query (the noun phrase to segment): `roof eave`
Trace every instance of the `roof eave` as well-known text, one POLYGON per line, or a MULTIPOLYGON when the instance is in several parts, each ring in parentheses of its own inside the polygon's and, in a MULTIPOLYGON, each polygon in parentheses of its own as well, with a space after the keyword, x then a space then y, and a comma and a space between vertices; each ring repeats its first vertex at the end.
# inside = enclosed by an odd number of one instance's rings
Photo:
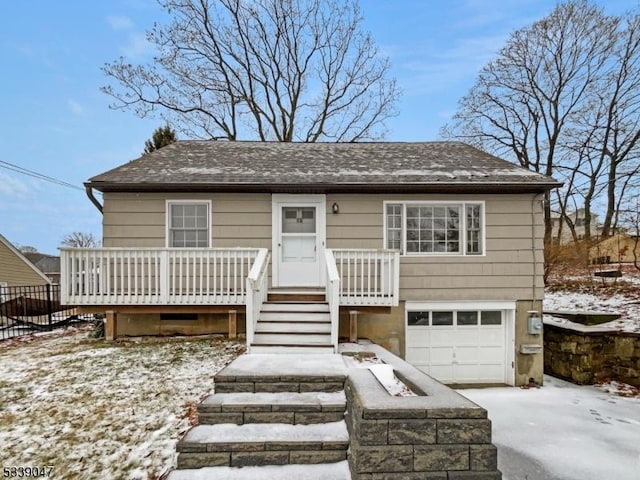
POLYGON ((559 182, 531 183, 478 182, 464 183, 413 183, 391 184, 359 183, 330 183, 290 184, 285 183, 271 184, 244 184, 240 183, 202 184, 168 183, 159 184, 99 182, 88 182, 84 184, 101 192, 179 192, 212 193, 222 192, 227 193, 366 193, 370 194, 403 193, 543 193, 563 185, 559 182))

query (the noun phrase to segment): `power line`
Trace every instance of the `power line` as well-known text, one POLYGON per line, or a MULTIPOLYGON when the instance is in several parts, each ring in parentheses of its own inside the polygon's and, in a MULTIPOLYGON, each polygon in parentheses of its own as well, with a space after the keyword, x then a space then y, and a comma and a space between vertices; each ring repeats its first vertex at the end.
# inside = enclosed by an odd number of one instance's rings
POLYGON ((8 170, 38 179, 52 183, 69 188, 72 188, 77 190, 84 191, 84 188, 78 186, 37 172, 19 166, 2 160, 0 160, 0 167, 4 168, 8 170))

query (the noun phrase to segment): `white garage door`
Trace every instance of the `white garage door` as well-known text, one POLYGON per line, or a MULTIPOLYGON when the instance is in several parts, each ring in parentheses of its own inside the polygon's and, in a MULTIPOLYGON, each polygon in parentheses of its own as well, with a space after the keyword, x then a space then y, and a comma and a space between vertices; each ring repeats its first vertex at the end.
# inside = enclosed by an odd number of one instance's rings
POLYGON ((428 309, 407 308, 406 360, 426 373, 444 383, 511 383, 508 368, 507 329, 513 310, 482 308, 470 306, 460 306, 456 309, 439 306, 428 309))

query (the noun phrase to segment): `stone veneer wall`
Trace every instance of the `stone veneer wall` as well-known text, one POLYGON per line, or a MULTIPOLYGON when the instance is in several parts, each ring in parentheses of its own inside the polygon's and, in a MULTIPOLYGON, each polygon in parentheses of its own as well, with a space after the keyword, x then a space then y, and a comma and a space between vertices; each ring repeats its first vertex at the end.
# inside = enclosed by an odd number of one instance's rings
POLYGON ((368 369, 350 369, 345 387, 347 399, 347 415, 346 420, 350 435, 350 468, 354 479, 370 480, 391 478, 401 480, 499 480, 503 477, 497 468, 497 449, 491 442, 491 423, 485 410, 449 388, 439 383, 377 345, 371 345, 371 350, 386 363, 393 365, 396 375, 415 391, 424 395, 412 397, 394 397, 388 394, 368 369))
POLYGON ((607 379, 614 379, 640 387, 640 334, 611 331, 602 331, 602 329, 584 327, 572 328, 546 323, 544 330, 544 372, 580 384, 591 384, 607 379))

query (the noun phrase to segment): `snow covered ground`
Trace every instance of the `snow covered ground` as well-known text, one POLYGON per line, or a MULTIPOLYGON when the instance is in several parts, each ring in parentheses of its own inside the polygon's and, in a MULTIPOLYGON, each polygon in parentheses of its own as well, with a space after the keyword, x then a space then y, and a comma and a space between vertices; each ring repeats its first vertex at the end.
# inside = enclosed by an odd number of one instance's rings
POLYGON ((244 346, 221 338, 195 339, 156 339, 111 343, 89 339, 85 328, 0 342, 0 465, 5 466, 53 466, 51 478, 80 479, 156 479, 174 465, 176 441, 189 427, 195 413, 195 405, 213 389, 213 375, 243 351, 244 346))
POLYGON ((618 313, 621 315, 620 319, 598 325, 598 328, 607 328, 630 332, 640 332, 640 302, 636 299, 627 295, 619 294, 607 297, 605 296, 586 293, 581 293, 561 291, 545 292, 544 305, 544 311, 560 311, 564 310, 597 312, 618 313))
MULTIPOLYGON (((640 332, 640 272, 631 265, 616 266, 622 271, 622 277, 614 280, 610 279, 603 281, 594 277, 594 272, 598 271, 600 267, 591 267, 587 269, 574 269, 561 275, 555 275, 550 278, 549 284, 545 290, 544 311, 576 311, 617 313, 622 316, 617 320, 597 325, 598 329, 605 328, 629 332, 640 332)), ((566 323, 568 320, 557 320, 553 322, 566 323)), ((545 316, 545 321, 551 319, 545 316)))
POLYGON ((640 480, 640 400, 638 396, 628 398, 620 397, 607 387, 577 386, 549 376, 545 376, 544 385, 540 389, 500 388, 468 389, 458 391, 487 410, 493 425, 493 442, 498 448, 499 467, 505 480, 640 480))

